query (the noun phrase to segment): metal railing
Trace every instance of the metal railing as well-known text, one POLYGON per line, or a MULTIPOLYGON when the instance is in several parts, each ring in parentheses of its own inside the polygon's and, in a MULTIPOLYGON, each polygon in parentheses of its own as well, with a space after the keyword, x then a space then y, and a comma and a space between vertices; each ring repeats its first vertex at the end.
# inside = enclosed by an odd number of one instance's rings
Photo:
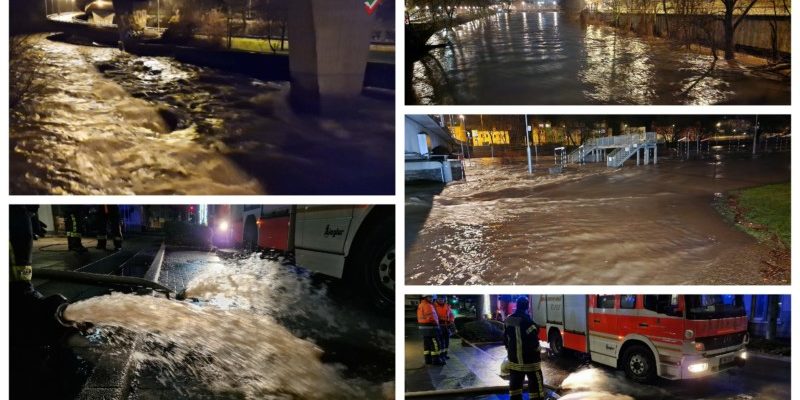
POLYGON ((628 146, 617 148, 608 155, 607 160, 607 166, 615 168, 623 165, 625 161, 633 155, 639 148, 639 143, 634 143, 628 146))
POLYGON ((570 153, 567 158, 569 163, 576 163, 580 162, 595 149, 600 148, 616 148, 627 147, 635 144, 646 143, 655 143, 657 138, 656 132, 646 132, 643 134, 633 134, 593 138, 590 139, 570 153))

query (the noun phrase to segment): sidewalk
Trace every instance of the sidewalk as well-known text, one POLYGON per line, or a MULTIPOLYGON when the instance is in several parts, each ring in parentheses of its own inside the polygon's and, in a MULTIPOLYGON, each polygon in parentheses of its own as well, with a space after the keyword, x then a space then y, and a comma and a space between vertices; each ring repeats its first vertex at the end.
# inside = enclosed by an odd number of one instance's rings
MULTIPOLYGON (((32 258, 33 274, 32 282, 35 288, 46 296, 58 293, 73 301, 99 294, 103 289, 70 282, 63 282, 53 281, 37 277, 37 272, 46 269, 51 269, 67 271, 79 271, 107 274, 124 274, 120 267, 132 267, 136 264, 143 263, 148 260, 140 260, 135 256, 144 250, 152 249, 155 251, 163 240, 162 236, 150 235, 130 235, 125 238, 122 250, 118 252, 96 249, 97 240, 92 238, 83 238, 82 243, 89 251, 80 255, 67 249, 67 238, 63 236, 48 236, 35 241, 32 258)), ((106 248, 113 249, 113 242, 109 240, 106 248)))
MULTIPOLYGON (((406 367, 405 387, 406 393, 417 392, 483 388, 490 387, 508 387, 508 380, 500 376, 500 367, 506 356, 506 351, 502 344, 482 346, 483 350, 467 345, 458 337, 451 338, 449 348, 449 358, 445 366, 424 365, 422 339, 416 331, 416 326, 407 325, 406 329, 409 334, 405 341, 406 367)), ((564 372, 555 370, 546 363, 542 363, 542 367, 545 385, 558 386, 563 378, 564 372)))

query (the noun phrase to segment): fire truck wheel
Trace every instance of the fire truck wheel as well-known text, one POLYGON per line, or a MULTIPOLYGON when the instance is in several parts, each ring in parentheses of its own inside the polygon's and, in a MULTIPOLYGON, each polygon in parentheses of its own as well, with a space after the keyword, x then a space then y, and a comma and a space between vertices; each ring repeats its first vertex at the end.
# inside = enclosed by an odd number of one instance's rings
POLYGON ((557 329, 554 329, 549 332, 548 338, 548 342, 550 347, 550 354, 555 357, 560 357, 563 353, 563 340, 560 333, 557 329))
POLYGON ((622 358, 622 367, 628 377, 633 380, 640 383, 650 383, 656 378, 656 369, 655 360, 653 355, 649 348, 644 345, 638 344, 634 344, 626 349, 622 358))
POLYGON ((395 262, 394 223, 375 223, 360 235, 363 240, 354 243, 346 268, 347 280, 364 289, 377 308, 383 310, 388 310, 393 307, 395 290, 394 279, 395 262))

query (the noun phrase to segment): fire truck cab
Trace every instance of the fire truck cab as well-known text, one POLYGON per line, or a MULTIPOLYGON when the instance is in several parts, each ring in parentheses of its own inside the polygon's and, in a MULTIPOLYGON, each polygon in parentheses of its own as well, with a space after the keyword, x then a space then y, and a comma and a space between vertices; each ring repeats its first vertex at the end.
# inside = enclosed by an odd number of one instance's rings
POLYGON ((747 357, 746 346, 749 340, 743 296, 737 295, 533 295, 531 301, 531 314, 539 329, 540 343, 554 355, 560 355, 567 349, 588 354, 594 362, 622 369, 629 378, 638 382, 652 382, 657 376, 672 380, 696 378, 713 374, 732 367, 743 365, 747 357))

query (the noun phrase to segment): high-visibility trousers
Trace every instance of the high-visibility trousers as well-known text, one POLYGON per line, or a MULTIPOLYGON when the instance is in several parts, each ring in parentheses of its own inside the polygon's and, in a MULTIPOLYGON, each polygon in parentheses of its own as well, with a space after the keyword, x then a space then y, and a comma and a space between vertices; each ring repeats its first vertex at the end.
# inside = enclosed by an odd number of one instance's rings
POLYGON ((523 400, 523 386, 526 376, 528 380, 528 388, 530 400, 544 400, 545 396, 542 371, 538 369, 533 371, 522 371, 510 370, 509 388, 510 400, 523 400))

